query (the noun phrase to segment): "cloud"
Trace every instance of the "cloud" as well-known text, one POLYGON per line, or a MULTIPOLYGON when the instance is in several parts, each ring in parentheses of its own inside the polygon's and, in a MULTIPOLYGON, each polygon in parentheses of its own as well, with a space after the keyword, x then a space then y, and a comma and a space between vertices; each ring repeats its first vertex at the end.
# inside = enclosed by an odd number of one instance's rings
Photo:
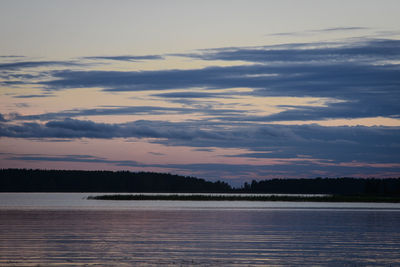
POLYGON ((124 166, 137 166, 138 164, 137 162, 129 160, 117 161, 119 160, 110 160, 100 157, 88 155, 35 155, 19 155, 10 157, 6 158, 9 160, 34 161, 57 162, 67 162, 90 163, 104 163, 117 165, 124 166))
POLYGON ((82 65, 80 63, 69 61, 21 61, 19 62, 5 63, 1 63, 0 66, 0 70, 15 70, 25 68, 35 68, 39 67, 56 66, 68 66, 66 67, 82 65))
POLYGON ((163 156, 167 154, 156 152, 147 152, 150 154, 157 156, 163 156))
POLYGON ((49 90, 53 89, 55 90, 78 87, 102 87, 106 91, 140 91, 153 90, 182 89, 191 87, 209 87, 213 88, 230 87, 235 84, 227 84, 227 80, 220 75, 224 73, 228 74, 240 71, 239 69, 216 67, 208 67, 210 68, 187 70, 171 70, 149 71, 131 71, 133 72, 122 71, 54 71, 53 76, 55 80, 40 83, 48 87, 49 90))
POLYGON ((0 122, 6 122, 7 121, 1 113, 0 116, 0 122))
POLYGON ((277 32, 279 33, 275 33, 267 34, 267 36, 290 36, 303 34, 305 33, 299 32, 277 32))
POLYGON ((185 173, 189 172, 206 177, 293 177, 311 177, 324 173, 328 176, 369 176, 375 173, 400 173, 399 149, 400 145, 400 127, 367 127, 363 126, 345 127, 327 127, 315 125, 268 125, 246 124, 242 125, 228 124, 228 125, 195 121, 183 122, 153 121, 139 121, 116 124, 98 123, 85 120, 66 119, 50 121, 46 123, 26 123, 16 124, 4 121, 0 123, 0 137, 63 140, 67 139, 92 138, 108 139, 117 138, 144 138, 148 142, 169 146, 188 147, 195 151, 212 152, 217 148, 224 149, 240 149, 248 152, 225 155, 221 153, 220 157, 241 158, 243 163, 220 163, 216 162, 196 164, 164 164, 150 163, 144 164, 129 160, 113 160, 85 155, 66 155, 62 156, 32 155, 12 156, 10 160, 104 163, 122 167, 165 168, 185 173))
POLYGON ((50 120, 70 118, 82 116, 102 116, 125 115, 144 115, 148 114, 155 115, 163 114, 184 113, 189 113, 194 112, 192 109, 184 108, 162 107, 150 106, 124 106, 120 107, 110 107, 90 109, 79 109, 67 110, 58 112, 46 113, 34 115, 26 115, 14 114, 14 120, 41 120, 45 121, 50 120))
POLYGON ((235 109, 220 109, 214 110, 200 105, 197 107, 191 107, 187 108, 175 107, 146 106, 131 106, 109 107, 90 109, 77 109, 32 115, 12 114, 13 120, 43 120, 41 121, 56 120, 84 116, 103 116, 126 115, 156 115, 179 114, 190 114, 199 113, 216 116, 223 116, 241 114, 242 112, 235 109))
POLYGON ((35 83, 37 81, 43 79, 47 79, 49 75, 45 72, 40 71, 42 70, 34 70, 35 74, 30 73, 26 73, 26 70, 16 69, 11 69, 1 70, 0 68, 0 85, 4 85, 7 87, 12 87, 17 88, 22 85, 28 84, 31 85, 35 83))
POLYGON ((318 33, 322 33, 341 32, 353 31, 368 30, 372 28, 364 27, 333 27, 331 28, 327 28, 314 30, 310 30, 294 32, 283 32, 277 33, 267 34, 267 36, 287 36, 306 35, 318 33))
POLYGON ((117 124, 97 123, 86 120, 65 119, 50 121, 44 124, 34 123, 23 123, 18 125, 12 124, 4 124, 0 125, 0 136, 20 138, 101 138, 105 139, 134 137, 141 138, 168 138, 185 140, 189 140, 200 137, 216 137, 216 135, 206 131, 195 129, 194 125, 182 125, 160 121, 138 121, 130 123, 117 124), (186 126, 184 131, 176 126, 186 126))
POLYGON ((171 170, 177 173, 187 174, 189 172, 201 177, 207 177, 211 179, 225 180, 232 184, 241 185, 244 179, 248 180, 257 178, 260 179, 282 177, 288 178, 293 177, 297 178, 319 176, 322 172, 325 176, 336 177, 360 177, 356 174, 363 173, 363 177, 374 177, 376 173, 381 173, 376 177, 392 177, 400 171, 399 164, 372 164, 360 162, 334 163, 328 163, 323 161, 311 161, 306 159, 283 159, 279 158, 273 159, 270 164, 239 164, 217 163, 172 164, 147 164, 129 160, 110 160, 105 158, 88 155, 38 155, 14 154, 5 158, 9 160, 38 162, 57 162, 107 164, 123 167, 132 167, 166 169, 171 170))
POLYGON ((0 58, 22 58, 25 56, 17 55, 1 55, 0 58))
POLYGON ((200 50, 200 53, 180 54, 183 56, 208 60, 221 60, 236 61, 238 60, 252 62, 263 62, 267 63, 274 62, 301 62, 305 63, 315 61, 320 61, 324 63, 331 63, 337 61, 347 62, 352 61, 358 63, 363 63, 366 61, 375 61, 378 59, 396 59, 400 58, 398 53, 400 45, 400 40, 380 39, 374 40, 366 40, 357 42, 325 43, 321 42, 311 43, 298 43, 269 46, 251 47, 236 47, 200 50))
POLYGON ((169 93, 153 94, 152 96, 162 97, 167 98, 209 98, 222 97, 227 95, 223 93, 219 93, 201 92, 188 92, 184 91, 186 92, 173 92, 169 93))
MULTIPOLYGON (((141 71, 77 70, 67 62, 53 61, 29 61, 0 64, 2 79, 11 84, 27 80, 36 87, 41 85, 46 91, 42 94, 15 95, 14 98, 30 98, 50 96, 53 91, 80 88, 101 89, 106 92, 124 92, 149 91, 147 100, 152 100, 177 101, 191 105, 175 107, 151 106, 101 106, 97 108, 74 109, 38 114, 16 114, 0 115, 0 137, 23 138, 38 140, 73 140, 81 138, 112 139, 144 138, 147 142, 170 146, 183 146, 192 150, 214 153, 228 149, 241 149, 236 155, 218 156, 225 162, 236 160, 249 164, 206 163, 202 164, 139 164, 131 160, 121 161, 87 155, 13 155, 14 160, 79 162, 112 164, 117 166, 136 167, 172 168, 185 172, 191 171, 213 175, 225 174, 234 176, 273 175, 289 177, 329 171, 335 171, 335 176, 341 174, 383 171, 399 174, 400 127, 326 127, 315 125, 280 125, 271 123, 293 120, 301 121, 314 120, 366 118, 378 116, 400 118, 400 64, 400 40, 359 40, 355 42, 294 44, 252 47, 236 47, 200 50, 196 53, 179 55, 191 59, 209 60, 211 65, 215 60, 247 62, 241 65, 226 64, 202 68, 141 71), (240 101, 239 96, 257 98, 257 104, 278 107, 281 111, 274 114, 260 113, 256 105, 242 111, 234 104, 210 99, 236 97, 242 110, 244 103, 240 101), (154 121, 141 120, 123 123, 101 123, 76 118, 95 116, 113 116, 118 115, 153 115, 154 121), (270 97, 311 97, 322 100, 319 106, 304 106, 288 103, 279 105, 267 102, 270 97), (71 69, 44 71, 36 70, 40 75, 17 72, 23 68, 28 68, 64 65, 71 69), (189 120, 180 122, 162 121, 169 114, 181 114, 194 115, 189 120), (248 88, 242 90, 232 88, 248 88)), ((96 60, 155 60, 161 58, 134 58, 130 56, 112 57, 92 57, 96 60)), ((348 31, 357 29, 332 29, 324 29, 324 31, 348 31)))
POLYGON ((324 120, 336 118, 347 119, 367 118, 380 116, 385 117, 398 118, 400 112, 396 105, 397 100, 386 99, 386 104, 381 103, 381 105, 375 105, 375 99, 372 97, 368 99, 357 100, 339 103, 327 103, 326 106, 278 106, 281 107, 288 108, 287 110, 269 115, 262 116, 258 115, 234 115, 217 117, 216 119, 222 120, 226 122, 230 121, 233 122, 265 122, 294 121, 305 121, 324 120))
POLYGON ((312 32, 326 32, 343 31, 348 31, 363 30, 367 30, 372 28, 364 27, 334 27, 332 28, 327 28, 316 30, 312 30, 312 32))
POLYGON ((200 151, 211 152, 215 151, 215 149, 209 148, 197 148, 199 149, 195 149, 195 151, 200 151))
MULTIPOLYGON (((378 39, 372 40, 366 39, 351 42, 321 43, 305 43, 252 47, 234 47, 202 50, 197 53, 179 55, 189 58, 207 60, 244 61, 252 63, 238 66, 213 66, 195 69, 175 69, 144 71, 134 71, 56 70, 45 73, 51 76, 51 80, 39 81, 34 84, 45 86, 46 92, 76 88, 100 88, 108 92, 121 92, 177 89, 181 92, 162 92, 152 95, 191 105, 192 98, 196 100, 217 97, 241 96, 245 94, 256 97, 304 97, 327 98, 335 100, 321 107, 286 106, 281 113, 268 116, 246 116, 232 110, 213 110, 206 114, 213 115, 221 114, 220 120, 234 122, 254 121, 267 122, 290 120, 319 120, 343 118, 400 117, 400 93, 398 89, 400 85, 400 40, 378 39), (251 88, 245 92, 229 90, 213 94, 213 89, 251 88), (229 111, 233 116, 228 116, 229 111)), ((9 68, 41 64, 59 64, 58 60, 46 62, 28 62, 8 63, 20 65, 4 65, 9 68)), ((360 27, 321 29, 327 31, 362 29, 360 27)), ((73 110, 69 115, 74 116, 73 110)), ((153 108, 152 112, 159 112, 153 108)), ((129 111, 133 113, 141 111, 129 111)))
POLYGON ((146 55, 144 56, 100 56, 84 57, 84 59, 103 60, 107 60, 126 61, 135 61, 154 60, 160 60, 164 59, 164 57, 159 55, 146 55))
POLYGON ((238 148, 250 151, 248 157, 271 158, 298 158, 300 154, 314 159, 327 160, 332 162, 351 161, 356 160, 365 162, 386 163, 399 162, 398 151, 400 144, 400 127, 366 127, 362 126, 348 127, 326 127, 315 125, 232 125, 228 128, 223 125, 202 124, 196 121, 188 122, 139 121, 117 124, 97 123, 89 121, 66 119, 51 121, 43 124, 33 123, 23 123, 18 125, 7 123, 0 123, 0 136, 18 138, 100 138, 104 139, 121 138, 152 138, 152 142, 172 146, 185 146, 195 148, 238 148))
POLYGON ((64 70, 52 72, 53 80, 40 83, 50 90, 59 90, 79 87, 99 87, 106 91, 138 91, 178 89, 182 92, 155 93, 155 97, 191 99, 219 96, 226 97, 245 94, 230 90, 223 93, 214 93, 204 90, 242 88, 252 88, 246 94, 258 97, 309 97, 340 99, 340 103, 331 102, 324 107, 307 108, 301 107, 294 107, 279 114, 264 118, 266 122, 281 120, 296 120, 375 117, 380 116, 400 116, 400 108, 398 104, 400 100, 400 65, 394 61, 400 59, 400 40, 367 40, 369 41, 329 45, 318 44, 294 44, 290 46, 215 49, 203 51, 197 54, 188 54, 187 57, 198 58, 205 60, 246 61, 254 63, 250 65, 228 66, 213 66, 199 69, 143 71, 80 71, 64 70))
POLYGON ((12 97, 15 98, 41 98, 50 97, 54 97, 54 95, 50 94, 32 94, 30 95, 17 95, 12 97))
POLYGON ((367 93, 375 92, 377 88, 390 93, 396 93, 395 88, 399 83, 399 67, 395 65, 388 66, 376 65, 364 65, 348 63, 337 64, 332 63, 328 64, 280 65, 265 65, 237 66, 227 67, 209 67, 201 69, 183 70, 144 71, 138 72, 106 71, 55 71, 53 74, 56 80, 41 82, 51 89, 62 89, 78 87, 102 87, 106 91, 140 91, 195 88, 222 89, 244 87, 257 89, 263 89, 264 95, 277 96, 299 96, 334 97, 345 91, 350 93, 354 92, 367 93))

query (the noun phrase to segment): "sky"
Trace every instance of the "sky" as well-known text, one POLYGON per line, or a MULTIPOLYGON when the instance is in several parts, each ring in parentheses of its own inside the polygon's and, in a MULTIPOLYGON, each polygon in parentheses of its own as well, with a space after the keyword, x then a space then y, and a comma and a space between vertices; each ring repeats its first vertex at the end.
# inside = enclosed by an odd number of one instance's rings
POLYGON ((246 181, 274 178, 349 177, 400 177, 400 38, 399 1, 380 0, 346 1, 223 1, 0 1, 0 168, 156 171, 200 177, 209 180, 222 180, 237 186, 246 181))

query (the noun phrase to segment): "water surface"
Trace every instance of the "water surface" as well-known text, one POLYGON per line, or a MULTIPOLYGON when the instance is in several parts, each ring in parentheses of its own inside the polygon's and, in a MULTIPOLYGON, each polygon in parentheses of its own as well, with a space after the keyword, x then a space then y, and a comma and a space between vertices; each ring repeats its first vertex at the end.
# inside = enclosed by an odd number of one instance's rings
POLYGON ((400 204, 380 203, 323 203, 301 202, 255 202, 237 201, 233 202, 217 201, 198 202, 194 201, 108 201, 86 200, 85 197, 93 193, 71 194, 36 194, 23 194, 0 194, 0 266, 54 266, 58 265, 65 266, 154 266, 158 265, 183 266, 302 266, 316 265, 341 266, 400 266, 400 204))

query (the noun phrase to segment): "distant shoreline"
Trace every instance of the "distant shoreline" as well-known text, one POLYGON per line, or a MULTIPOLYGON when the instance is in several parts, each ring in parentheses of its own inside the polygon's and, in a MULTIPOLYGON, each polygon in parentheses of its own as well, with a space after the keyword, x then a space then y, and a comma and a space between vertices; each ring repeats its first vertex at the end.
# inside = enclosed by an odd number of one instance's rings
POLYGON ((241 196, 236 194, 234 195, 209 195, 211 194, 181 195, 176 194, 168 195, 146 195, 142 194, 132 195, 124 195, 117 194, 113 195, 108 195, 90 196, 86 199, 93 200, 105 200, 132 201, 130 200, 139 201, 149 200, 172 201, 267 201, 310 202, 371 202, 394 203, 400 203, 400 197, 394 196, 377 196, 365 195, 343 196, 339 195, 321 196, 285 196, 277 195, 259 196, 261 195, 253 196, 241 196))
MULTIPOLYGON (((373 178, 310 178, 253 180, 238 187, 234 187, 223 181, 209 181, 199 178, 188 176, 183 176, 166 173, 118 171, 92 171, 70 170, 44 170, 22 169, 0 169, 0 192, 91 192, 95 193, 100 192, 118 194, 128 192, 138 192, 142 193, 149 192, 177 194, 181 192, 207 194, 211 193, 260 194, 320 194, 340 196, 369 196, 360 201, 389 201, 400 202, 400 178, 387 178, 383 179, 373 178), (371 196, 379 196, 378 199, 369 200, 371 196)), ((321 201, 321 199, 295 199, 280 198, 276 200, 291 201, 321 201)), ((276 199, 269 198, 267 199, 254 199, 264 201, 271 201, 276 199)), ((335 199, 322 199, 324 201, 340 201, 335 199)), ((209 199, 213 200, 231 200, 229 199, 209 199)), ((353 201, 347 197, 344 201, 353 201)), ((245 199, 233 199, 237 200, 247 200, 245 199)))

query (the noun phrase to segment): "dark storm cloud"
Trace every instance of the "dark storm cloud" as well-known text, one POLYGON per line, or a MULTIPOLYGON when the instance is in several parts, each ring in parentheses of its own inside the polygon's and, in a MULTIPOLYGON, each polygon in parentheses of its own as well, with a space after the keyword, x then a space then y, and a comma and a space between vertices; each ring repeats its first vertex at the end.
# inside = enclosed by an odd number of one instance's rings
POLYGON ((164 59, 164 57, 159 55, 147 55, 145 56, 100 56, 84 57, 84 59, 103 60, 107 60, 126 61, 135 61, 154 60, 160 60, 164 59))

